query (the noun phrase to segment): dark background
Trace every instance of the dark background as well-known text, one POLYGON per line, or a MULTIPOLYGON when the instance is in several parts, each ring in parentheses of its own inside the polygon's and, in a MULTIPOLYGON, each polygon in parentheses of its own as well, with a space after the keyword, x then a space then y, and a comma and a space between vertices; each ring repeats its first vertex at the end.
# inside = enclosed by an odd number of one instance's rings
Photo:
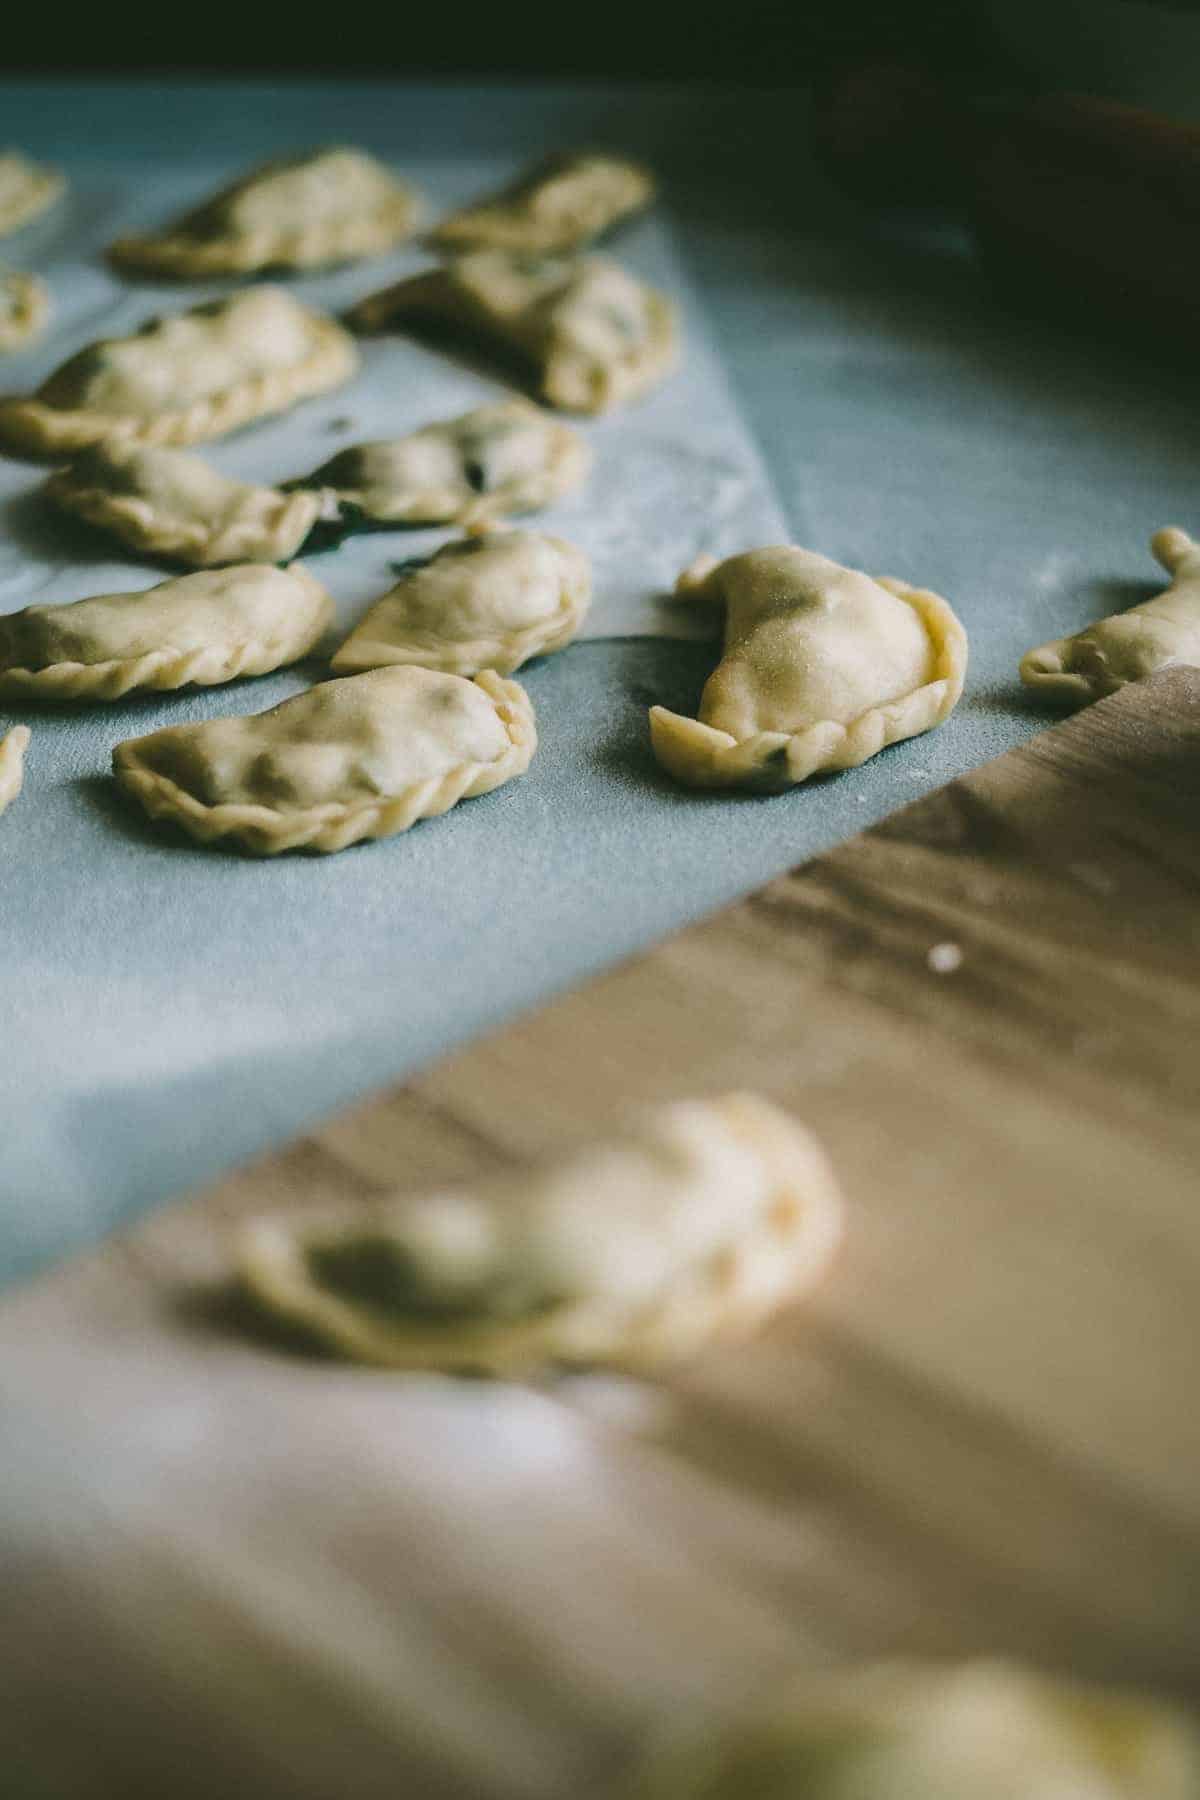
POLYGON ((220 73, 293 72, 311 75, 609 77, 793 85, 834 64, 881 52, 914 52, 943 66, 977 65, 991 54, 989 35, 967 0, 735 0, 717 7, 648 0, 567 0, 533 7, 497 0, 490 6, 456 6, 439 0, 348 7, 303 0, 292 6, 231 5, 228 0, 164 0, 154 9, 105 0, 94 9, 27 6, 6 23, 3 72, 171 70, 220 73))

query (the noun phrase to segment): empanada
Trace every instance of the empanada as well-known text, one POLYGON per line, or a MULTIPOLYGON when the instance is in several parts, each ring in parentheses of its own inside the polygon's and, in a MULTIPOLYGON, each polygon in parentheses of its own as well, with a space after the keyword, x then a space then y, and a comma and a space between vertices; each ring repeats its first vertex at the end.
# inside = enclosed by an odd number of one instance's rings
POLYGON ((375 523, 452 523, 473 527, 544 507, 579 486, 590 468, 591 452, 578 433, 525 401, 516 399, 474 410, 444 423, 429 425, 403 438, 347 447, 307 477, 287 485, 329 487, 375 523))
POLYGON ((648 205, 655 195, 655 182, 649 171, 628 159, 592 152, 552 154, 508 187, 486 200, 453 213, 439 223, 432 234, 433 242, 451 251, 479 247, 546 253, 569 252, 587 245, 630 214, 648 205))
POLYGON ((335 322, 307 309, 289 293, 262 285, 166 319, 150 320, 130 337, 102 340, 78 352, 49 377, 32 397, 13 397, 0 401, 0 443, 21 454, 67 454, 102 440, 120 439, 151 444, 185 444, 217 437, 349 379, 358 365, 353 341, 335 322))
POLYGON ((255 854, 272 855, 297 847, 332 853, 366 838, 380 838, 406 830, 419 820, 446 812, 461 799, 486 793, 525 771, 537 746, 533 710, 522 688, 488 670, 474 680, 414 667, 395 667, 321 684, 265 713, 168 728, 118 745, 112 755, 116 778, 154 818, 175 822, 202 843, 228 837, 255 854))
POLYGON ((20 794, 23 785, 25 756, 31 736, 28 726, 19 725, 9 729, 7 733, 0 737, 0 815, 20 794))
POLYGON ((734 1722, 655 1753, 626 1790, 628 1800, 841 1800, 1193 1800, 1200 1792, 1200 1735, 1185 1713, 1132 1692, 1090 1686, 997 1660, 959 1663, 890 1662, 812 1673, 795 1679, 734 1722))
POLYGON ((34 275, 20 272, 0 273, 0 353, 13 352, 34 341, 44 330, 49 316, 50 298, 46 284, 34 275))
POLYGON ((333 603, 323 587, 298 563, 285 570, 262 564, 245 564, 235 568, 173 578, 146 590, 101 595, 58 606, 33 606, 0 619, 0 694, 55 699, 116 700, 137 689, 173 690, 189 684, 218 685, 244 675, 260 675, 300 659, 315 645, 333 618, 333 603))
POLYGON ((407 279, 361 301, 348 315, 355 329, 374 332, 394 325, 450 329, 515 355, 528 367, 542 397, 555 407, 595 414, 636 396, 662 379, 674 367, 678 352, 678 319, 672 302, 607 259, 539 256, 499 250, 483 250, 465 256, 448 265, 407 279))
POLYGON ((719 562, 702 557, 679 578, 678 595, 726 608, 724 655, 703 691, 697 720, 655 706, 650 713, 652 743, 657 760, 679 781, 699 787, 743 786, 759 790, 783 789, 821 772, 857 766, 884 748, 944 722, 961 694, 967 659, 967 636, 949 605, 936 595, 884 577, 877 580, 798 547, 776 547, 747 552, 719 562))
POLYGON ((1160 529, 1151 540, 1152 553, 1173 578, 1170 587, 1151 600, 1101 620, 1073 636, 1056 640, 1028 652, 1019 666, 1023 682, 1054 703, 1077 705, 1100 698, 1173 664, 1200 665, 1200 546, 1179 528, 1160 529))
POLYGON ((119 442, 93 446, 47 480, 45 496, 64 511, 106 531, 140 553, 169 558, 199 568, 249 561, 286 562, 305 550, 315 551, 338 543, 357 521, 330 488, 289 492, 243 483, 222 475, 196 455, 183 451, 119 442))
POLYGON ((17 151, 0 152, 0 236, 8 235, 43 212, 59 198, 66 185, 64 176, 56 170, 37 164, 17 151))
POLYGON ((653 1366, 687 1355, 715 1336, 746 1331, 817 1281, 841 1234, 841 1203, 835 1180, 819 1145, 799 1123, 756 1095, 669 1104, 634 1120, 605 1140, 543 1170, 495 1173, 470 1185, 415 1198, 267 1217, 242 1228, 239 1265, 251 1295, 271 1313, 307 1328, 338 1352, 364 1362, 510 1374, 550 1364, 653 1366))
POLYGON ((336 146, 275 160, 254 170, 157 234, 124 238, 111 247, 110 256, 117 265, 150 276, 188 278, 258 272, 272 268, 302 269, 377 256, 413 231, 420 211, 415 192, 366 151, 336 146))
POLYGON ((591 581, 589 561, 581 551, 561 538, 529 531, 499 530, 447 545, 427 561, 416 563, 371 609, 333 658, 333 669, 341 674, 393 664, 413 664, 469 676, 485 668, 508 675, 534 656, 561 648, 574 637, 590 603, 591 581))

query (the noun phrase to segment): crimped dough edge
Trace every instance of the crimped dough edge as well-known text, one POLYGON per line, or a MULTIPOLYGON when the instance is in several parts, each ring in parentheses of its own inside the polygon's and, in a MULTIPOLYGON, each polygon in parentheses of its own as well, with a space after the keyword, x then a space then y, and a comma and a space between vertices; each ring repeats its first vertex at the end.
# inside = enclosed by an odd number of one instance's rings
MULTIPOLYGON (((61 662, 37 669, 0 664, 0 695, 57 700, 83 699, 114 702, 137 690, 167 692, 187 686, 219 686, 244 676, 266 674, 299 660, 318 643, 334 617, 334 603, 322 585, 301 565, 290 565, 287 572, 305 583, 324 600, 317 626, 270 639, 250 639, 218 649, 208 647, 182 652, 166 646, 136 658, 112 659, 97 663, 61 662)), ((2 649, 4 620, 0 618, 0 645, 2 649)))
POLYGON ((317 342, 311 354, 289 369, 254 376, 182 410, 162 412, 151 417, 100 413, 87 409, 57 409, 31 397, 0 400, 0 442, 19 453, 36 456, 79 450, 106 439, 150 445, 186 445, 219 437, 256 420, 284 410, 300 400, 322 393, 350 378, 358 368, 358 355, 352 339, 335 321, 317 316, 313 321, 317 342))
POLYGON ((227 274, 251 274, 273 269, 304 269, 366 259, 381 254, 416 231, 421 218, 421 203, 416 191, 397 182, 399 193, 370 214, 297 229, 249 232, 223 238, 197 239, 180 232, 127 237, 116 241, 109 249, 109 259, 119 268, 180 280, 227 274))
POLYGON ((237 1238, 237 1263, 248 1290, 274 1315, 316 1334, 328 1347, 353 1360, 389 1366, 514 1376, 548 1365, 579 1366, 606 1364, 632 1370, 649 1370, 686 1357, 714 1338, 748 1333, 774 1311, 815 1284, 833 1256, 842 1235, 842 1201, 826 1155, 810 1132, 794 1118, 755 1094, 729 1094, 714 1102, 741 1134, 757 1140, 778 1171, 778 1194, 758 1228, 686 1272, 651 1304, 629 1309, 593 1300, 568 1302, 520 1320, 434 1326, 404 1326, 377 1319, 321 1287, 308 1272, 303 1251, 314 1236, 346 1225, 345 1210, 272 1216, 244 1225, 237 1238))
POLYGON ((911 605, 921 618, 935 649, 935 678, 903 696, 867 710, 848 725, 824 720, 796 734, 763 731, 739 740, 698 720, 655 705, 649 713, 652 746, 658 762, 679 782, 696 787, 747 787, 757 791, 780 791, 819 774, 857 767, 887 747, 918 735, 946 721, 961 695, 967 664, 968 644, 965 630, 948 602, 936 594, 892 578, 878 577, 877 584, 911 605))
POLYGON ((137 551, 168 556, 199 569, 251 561, 283 562, 300 552, 332 489, 306 489, 288 493, 278 521, 268 533, 259 523, 235 520, 218 533, 199 520, 166 524, 148 501, 138 495, 114 494, 101 487, 80 487, 74 483, 70 465, 48 477, 42 492, 61 510, 109 533, 137 551))
POLYGON ((330 803, 315 808, 283 810, 243 802, 205 804, 167 777, 140 766, 136 738, 117 745, 112 753, 115 780, 136 798, 152 818, 175 822, 202 844, 230 837, 252 854, 270 856, 297 848, 332 854, 364 839, 378 839, 403 832, 421 820, 449 811, 459 800, 486 794, 526 770, 538 746, 532 704, 520 686, 486 670, 474 679, 491 699, 510 739, 507 752, 490 764, 464 763, 383 799, 349 805, 330 803))

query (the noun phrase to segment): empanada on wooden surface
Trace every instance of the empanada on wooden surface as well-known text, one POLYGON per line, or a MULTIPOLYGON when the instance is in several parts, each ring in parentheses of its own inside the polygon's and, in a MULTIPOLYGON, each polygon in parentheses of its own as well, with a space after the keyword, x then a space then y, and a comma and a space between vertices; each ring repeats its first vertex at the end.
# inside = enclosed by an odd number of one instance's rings
POLYGON ((995 1660, 951 1664, 908 1662, 870 1664, 801 1676, 730 1724, 655 1754, 627 1790, 628 1800, 1192 1800, 1200 1791, 1200 1743, 1195 1726, 1184 1713, 1138 1694, 1088 1686, 995 1660))
POLYGON ((7 733, 0 737, 0 815, 4 812, 20 793, 23 785, 25 756, 31 736, 28 726, 19 725, 9 729, 7 733))
POLYGON ((159 233, 122 239, 110 247, 112 261, 137 273, 187 279, 281 268, 301 269, 376 256, 413 232, 421 209, 415 192, 366 151, 337 146, 275 160, 249 173, 159 233))
POLYGON ((292 487, 317 485, 332 489, 374 522, 399 524, 456 523, 470 528, 545 507, 580 485, 591 465, 591 450, 576 431, 520 398, 473 410, 454 419, 425 427, 405 437, 346 448, 305 479, 287 484, 292 487))
POLYGON ((819 773, 857 766, 884 748, 944 722, 961 694, 967 659, 967 635, 949 605, 936 595, 892 579, 869 577, 807 550, 781 546, 748 552, 718 563, 703 557, 679 578, 679 596, 726 607, 724 655, 703 691, 697 720, 655 706, 650 713, 652 744, 658 760, 677 780, 698 787, 743 786, 761 791, 786 788, 819 773))
POLYGON ((18 453, 38 456, 70 453, 97 442, 118 439, 150 444, 186 444, 216 437, 346 381, 357 369, 357 354, 350 338, 334 321, 313 312, 281 289, 261 285, 169 318, 150 320, 130 337, 102 340, 78 352, 51 375, 32 397, 0 399, 0 443, 18 453))
POLYGON ((1019 666, 1023 682, 1051 702, 1077 706, 1102 697, 1169 666, 1180 664, 1200 665, 1200 546, 1181 530, 1171 527, 1158 531, 1150 542, 1154 556, 1173 577, 1170 587, 1151 600, 1101 620, 1073 636, 1056 640, 1028 652, 1019 666))
POLYGON ((647 169, 627 159, 594 152, 552 154, 510 186, 486 200, 453 213, 439 223, 432 234, 433 242, 449 250, 484 247, 540 253, 571 252, 592 242, 625 217, 649 205, 655 194, 655 180, 647 169))
POLYGON ((543 1170, 502 1171, 469 1186, 370 1205, 286 1213, 250 1223, 239 1237, 239 1264, 250 1294, 270 1313, 304 1327, 344 1356, 369 1363, 513 1374, 551 1364, 653 1367, 689 1354, 714 1337, 745 1332, 812 1285, 825 1269, 841 1235, 841 1203, 835 1180, 820 1146, 798 1122, 758 1096, 735 1094, 663 1106, 615 1130, 611 1137, 543 1170))
POLYGON ((13 352, 34 341, 44 330, 49 317, 50 307, 49 290, 44 282, 34 275, 20 272, 0 273, 0 353, 13 352))
POLYGON ((567 410, 596 414, 635 397, 664 378, 676 364, 679 346, 678 316, 671 301, 607 259, 545 256, 485 249, 465 256, 448 265, 407 279, 360 302, 349 314, 350 324, 361 331, 416 327, 455 331, 519 357, 530 371, 542 399, 567 410))
POLYGON ((532 706, 521 687, 489 671, 472 680, 415 667, 396 667, 324 683, 262 714, 173 727, 117 745, 113 755, 115 777, 153 817, 177 824, 202 843, 228 838, 254 854, 271 855, 297 847, 332 853, 364 839, 385 837, 406 830, 419 820, 446 812, 460 800, 489 792, 527 769, 537 744, 532 706))
POLYGON ((194 453, 119 442, 87 449, 45 482, 45 496, 62 510, 106 531, 141 554, 170 558, 199 569, 246 561, 287 562, 304 550, 317 550, 338 543, 355 522, 330 488, 289 492, 240 482, 221 474, 194 453))
POLYGON ((335 672, 346 673, 393 664, 413 664, 468 676, 486 668, 508 675, 532 657, 564 647, 575 635, 591 601, 591 568, 584 553, 560 537, 526 531, 498 530, 446 546, 427 561, 416 564, 371 609, 332 659, 335 672))
POLYGON ((58 606, 34 606, 0 619, 0 694, 53 699, 117 700, 135 689, 173 690, 189 684, 216 685, 244 675, 260 675, 298 660, 314 646, 333 619, 333 603, 323 587, 298 563, 285 570, 262 564, 249 565, 174 578, 146 590, 102 595, 58 606))
POLYGON ((38 164, 15 150, 0 152, 0 237, 11 233, 43 212, 59 198, 66 186, 65 178, 58 171, 38 164))

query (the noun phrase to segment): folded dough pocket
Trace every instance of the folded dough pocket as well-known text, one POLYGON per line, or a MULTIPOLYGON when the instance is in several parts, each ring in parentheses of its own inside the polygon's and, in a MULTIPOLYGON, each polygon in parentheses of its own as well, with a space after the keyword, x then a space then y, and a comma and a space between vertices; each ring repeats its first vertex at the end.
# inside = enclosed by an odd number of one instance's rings
POLYGON ((1156 533, 1150 544, 1155 557, 1173 577, 1170 587, 1151 600, 1101 620, 1073 636, 1053 641, 1028 652, 1020 664, 1020 676, 1026 685, 1055 704, 1078 705, 1094 700, 1178 663, 1200 666, 1200 546, 1181 530, 1168 527, 1156 533))
POLYGON ((644 167, 627 159, 594 152, 573 152, 550 155, 501 192, 443 218, 431 235, 433 243, 449 251, 485 247, 539 253, 574 251, 595 240, 623 219, 647 206, 655 196, 655 179, 644 167))
POLYGON ((376 331, 390 328, 432 330, 514 356, 529 371, 541 397, 556 408, 596 414, 635 397, 663 379, 676 366, 679 344, 677 313, 671 301, 606 258, 541 256, 501 250, 481 250, 462 257, 448 265, 407 279, 361 301, 349 314, 349 323, 357 330, 376 331))
POLYGON ((186 444, 216 437, 346 381, 355 371, 358 359, 351 339, 338 325, 277 288, 263 286, 195 307, 179 316, 151 320, 131 336, 101 340, 72 356, 31 396, 0 400, 0 442, 13 452, 37 456, 68 453, 104 440, 121 439, 147 444, 186 444))
POLYGON ((246 274, 274 268, 304 269, 378 255, 411 233, 421 210, 415 192, 366 151, 337 146, 273 161, 249 173, 157 234, 124 238, 111 246, 110 257, 119 266, 146 275, 187 279, 226 274, 246 274))
POLYGON ((117 442, 93 446, 47 480, 43 491, 52 505, 102 530, 139 553, 171 559, 200 569, 247 561, 288 562, 303 552, 314 552, 334 545, 359 523, 359 516, 328 487, 289 492, 237 481, 218 472, 198 456, 184 451, 117 442))
POLYGON ((188 685, 217 685, 242 676, 264 674, 299 659, 312 649, 333 619, 333 603, 324 588, 299 564, 284 569, 252 564, 168 580, 146 590, 105 594, 57 606, 33 606, 0 619, 0 694, 55 699, 116 700, 135 690, 169 691, 188 685))
POLYGON ((261 714, 167 728, 115 747, 113 762, 116 779, 153 817, 175 823, 203 843, 228 838, 253 854, 272 855, 297 847, 327 852, 406 830, 419 820, 446 812, 461 799, 484 794, 525 771, 537 745, 532 707, 520 686, 489 671, 475 679, 404 666, 323 683, 261 714))
POLYGON ((427 561, 412 567, 370 610, 332 659, 335 672, 346 673, 393 664, 414 664, 470 676, 486 668, 508 675, 534 656, 560 649, 574 637, 591 601, 590 565, 582 551, 559 537, 527 531, 500 530, 448 545, 427 561))
POLYGON ((653 750, 663 767, 687 785, 777 790, 802 782, 815 774, 857 766, 886 747, 925 731, 947 719, 961 694, 967 661, 967 635, 950 607, 937 595, 888 578, 874 579, 807 550, 786 546, 751 551, 719 563, 703 558, 680 577, 676 593, 690 603, 725 608, 725 644, 722 659, 706 684, 696 720, 656 707, 649 713, 653 750))
POLYGON ((589 472, 591 451, 576 431, 523 400, 517 399, 473 410, 454 419, 430 425, 401 438, 348 447, 307 477, 288 482, 288 488, 329 488, 369 520, 382 524, 456 523, 471 528, 544 507, 576 488, 589 472))
POLYGON ((714 1337, 747 1331, 820 1278, 840 1238, 842 1209, 835 1180, 820 1147, 798 1122, 757 1096, 736 1094, 660 1107, 615 1130, 610 1137, 543 1169, 496 1174, 473 1185, 409 1199, 266 1217, 242 1229, 237 1260, 250 1295, 269 1313, 308 1330, 345 1356, 372 1363, 510 1373, 552 1364, 657 1365, 687 1354, 714 1337))

